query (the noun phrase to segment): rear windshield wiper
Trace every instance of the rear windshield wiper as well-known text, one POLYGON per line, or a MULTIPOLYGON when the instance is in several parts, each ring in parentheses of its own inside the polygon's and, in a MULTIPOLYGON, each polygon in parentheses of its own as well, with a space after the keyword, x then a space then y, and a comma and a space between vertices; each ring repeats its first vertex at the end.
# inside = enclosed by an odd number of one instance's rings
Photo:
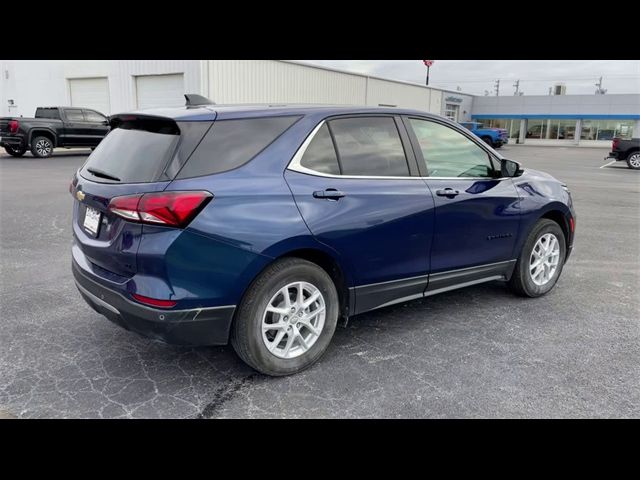
POLYGON ((95 176, 120 182, 122 180, 121 179, 101 170, 94 168, 90 167, 86 170, 91 173, 95 176))

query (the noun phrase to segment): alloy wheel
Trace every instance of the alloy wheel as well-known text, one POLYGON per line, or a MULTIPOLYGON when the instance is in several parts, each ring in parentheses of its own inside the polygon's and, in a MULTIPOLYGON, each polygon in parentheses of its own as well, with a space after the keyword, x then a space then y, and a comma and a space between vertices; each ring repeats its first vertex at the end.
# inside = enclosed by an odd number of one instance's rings
POLYGON ((40 139, 36 144, 35 149, 39 156, 47 156, 51 153, 52 149, 52 145, 51 142, 45 139, 40 139))
POLYGON ((532 281, 539 286, 544 286, 553 278, 557 270, 560 257, 560 245, 556 236, 551 233, 546 233, 539 238, 534 247, 530 256, 529 271, 532 281))
POLYGON ((298 357, 308 351, 316 342, 320 336, 324 327, 326 312, 325 300, 319 289, 310 283, 306 282, 294 282, 283 287, 275 293, 267 305, 262 318, 262 338, 265 345, 272 354, 280 358, 290 359, 298 357))

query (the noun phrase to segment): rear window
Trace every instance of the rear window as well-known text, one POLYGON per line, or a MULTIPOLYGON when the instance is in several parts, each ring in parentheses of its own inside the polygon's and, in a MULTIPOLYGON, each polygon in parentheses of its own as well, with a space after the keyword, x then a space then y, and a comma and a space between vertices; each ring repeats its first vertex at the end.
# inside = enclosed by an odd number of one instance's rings
POLYGON ((35 118, 43 118, 56 119, 60 119, 60 117, 59 112, 57 108, 36 108, 35 118))
POLYGON ((208 175, 234 169, 248 162, 275 140, 297 120, 300 116, 288 116, 286 117, 268 117, 248 119, 226 120, 216 121, 177 176, 178 179, 208 175))
POLYGON ((82 176, 98 182, 113 182, 132 183, 151 182, 160 180, 168 161, 172 158, 180 139, 180 131, 174 122, 148 120, 123 122, 115 128, 102 140, 88 159, 81 172, 82 176))

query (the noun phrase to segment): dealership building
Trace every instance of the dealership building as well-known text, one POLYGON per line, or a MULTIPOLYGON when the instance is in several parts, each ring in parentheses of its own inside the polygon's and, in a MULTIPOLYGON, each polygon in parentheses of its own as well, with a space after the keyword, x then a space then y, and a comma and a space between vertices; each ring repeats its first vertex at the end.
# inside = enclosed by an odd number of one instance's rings
POLYGON ((520 96, 475 96, 459 92, 288 61, 270 60, 212 60, 0 61, 0 116, 32 116, 38 106, 66 105, 93 108, 106 114, 139 109, 184 105, 183 93, 201 93, 219 104, 238 103, 309 103, 407 107, 438 114, 456 121, 476 120, 487 126, 506 128, 514 144, 605 146, 615 136, 640 136, 640 94, 520 96))

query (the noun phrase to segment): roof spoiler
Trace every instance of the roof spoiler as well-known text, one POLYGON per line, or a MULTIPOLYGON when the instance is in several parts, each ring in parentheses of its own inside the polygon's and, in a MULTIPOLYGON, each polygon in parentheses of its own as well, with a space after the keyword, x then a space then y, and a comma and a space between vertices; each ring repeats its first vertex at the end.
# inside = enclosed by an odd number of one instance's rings
POLYGON ((186 101, 185 105, 188 107, 192 106, 211 105, 215 105, 215 103, 209 99, 203 96, 196 94, 184 94, 186 101))

